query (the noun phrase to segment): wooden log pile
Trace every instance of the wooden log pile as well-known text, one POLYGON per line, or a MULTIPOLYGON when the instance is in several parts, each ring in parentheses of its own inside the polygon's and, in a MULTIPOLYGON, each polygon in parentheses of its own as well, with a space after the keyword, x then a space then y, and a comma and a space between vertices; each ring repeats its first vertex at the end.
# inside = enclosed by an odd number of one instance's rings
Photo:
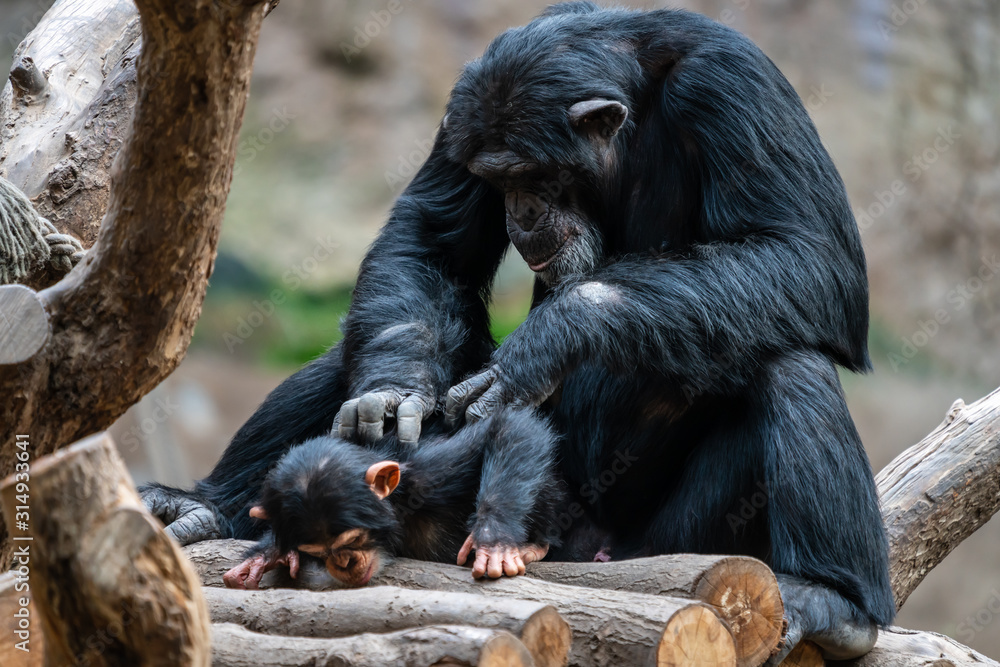
MULTIPOLYGON (((767 661, 783 643, 783 606, 775 575, 763 562, 740 556, 675 555, 608 563, 532 563, 526 577, 476 582, 463 566, 399 559, 389 562, 366 589, 340 589, 317 561, 306 561, 295 581, 280 569, 266 574, 259 592, 223 589, 221 574, 241 561, 250 543, 228 539, 191 545, 182 552, 160 531, 141 505, 109 438, 103 434, 31 464, 32 519, 20 537, 31 537, 31 591, 20 589, 17 571, 0 578, 0 608, 13 623, 26 605, 38 628, 30 662, 0 649, 0 659, 7 664, 48 664, 165 664, 264 665, 533 665, 541 667, 627 665, 698 665, 755 667, 767 661)), ((996 494, 983 493, 1000 468, 1000 391, 973 405, 956 404, 940 427, 878 475, 890 540, 894 592, 899 600, 970 530, 962 526, 984 521, 1000 501, 996 494), (955 515, 976 507, 975 521, 962 522, 955 515), (960 492, 972 488, 975 504, 960 492)), ((1000 665, 944 636, 891 628, 883 631, 873 652, 847 664, 856 667, 1000 665)), ((0 483, 5 518, 12 525, 24 490, 15 475, 0 483)), ((818 648, 805 642, 782 664, 803 667, 825 664, 818 648)))

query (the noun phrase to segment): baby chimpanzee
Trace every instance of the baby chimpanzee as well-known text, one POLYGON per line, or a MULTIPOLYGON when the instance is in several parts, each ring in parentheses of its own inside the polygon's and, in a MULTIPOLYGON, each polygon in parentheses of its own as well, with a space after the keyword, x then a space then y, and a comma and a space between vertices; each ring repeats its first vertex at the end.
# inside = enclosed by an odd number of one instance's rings
POLYGON ((259 504, 250 509, 250 516, 269 522, 271 529, 248 555, 247 560, 223 575, 227 587, 256 589, 264 573, 280 565, 288 565, 293 579, 298 572, 300 552, 323 560, 329 573, 345 586, 363 586, 377 573, 386 555, 435 561, 464 563, 472 550, 476 550, 473 577, 524 574, 526 564, 544 557, 550 545, 557 544, 559 532, 555 519, 564 492, 554 470, 555 437, 546 423, 527 409, 505 409, 485 420, 465 426, 451 435, 433 420, 427 424, 419 446, 402 443, 392 434, 367 447, 334 436, 315 438, 291 449, 267 475, 259 504))

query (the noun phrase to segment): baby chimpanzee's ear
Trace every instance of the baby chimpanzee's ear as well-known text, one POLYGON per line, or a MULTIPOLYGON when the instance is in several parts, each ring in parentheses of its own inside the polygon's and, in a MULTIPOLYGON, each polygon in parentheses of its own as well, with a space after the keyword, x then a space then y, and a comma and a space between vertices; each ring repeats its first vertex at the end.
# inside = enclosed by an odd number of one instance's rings
POLYGON ((262 520, 267 520, 268 517, 266 512, 262 506, 253 506, 249 511, 249 515, 250 517, 262 520))
POLYGON ((393 461, 381 461, 370 466, 366 473, 365 480, 372 490, 380 499, 384 499, 392 493, 398 485, 400 480, 400 468, 398 463, 393 461))

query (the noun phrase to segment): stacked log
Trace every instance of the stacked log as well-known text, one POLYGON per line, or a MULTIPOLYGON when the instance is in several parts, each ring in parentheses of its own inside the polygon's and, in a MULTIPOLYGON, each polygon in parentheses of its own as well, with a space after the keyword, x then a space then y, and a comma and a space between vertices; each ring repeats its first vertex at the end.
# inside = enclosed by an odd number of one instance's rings
MULTIPOLYGON (((529 566, 529 577, 475 582, 466 567, 401 559, 389 563, 373 580, 374 589, 308 594, 331 596, 326 598, 311 598, 303 591, 276 590, 288 586, 318 590, 330 588, 334 583, 321 569, 305 566, 295 581, 275 571, 265 576, 259 592, 209 590, 222 585, 222 573, 241 561, 251 543, 229 540, 190 545, 185 551, 202 577, 213 622, 234 622, 253 630, 312 636, 318 631, 328 636, 361 628, 398 629, 401 623, 385 610, 399 610, 399 606, 386 604, 403 589, 412 590, 407 604, 422 605, 414 616, 421 619, 430 601, 454 598, 478 611, 511 602, 551 605, 573 630, 568 665, 761 665, 777 648, 781 638, 782 606, 774 575, 763 563, 741 557, 670 556, 607 564, 536 563, 529 566), (313 623, 307 609, 314 605, 335 606, 337 620, 313 623), (759 625, 761 634, 756 641, 736 639, 759 625), (343 625, 347 616, 356 616, 360 624, 343 625), (594 570, 608 573, 605 577, 592 576, 594 570), (340 631, 328 629, 331 624, 341 627, 340 631), (354 605, 368 606, 365 612, 354 605)), ((471 610, 463 616, 472 625, 507 629, 526 642, 537 664, 557 664, 549 658, 540 659, 536 650, 517 627, 471 610)), ((451 622, 448 616, 427 615, 432 622, 451 622)))

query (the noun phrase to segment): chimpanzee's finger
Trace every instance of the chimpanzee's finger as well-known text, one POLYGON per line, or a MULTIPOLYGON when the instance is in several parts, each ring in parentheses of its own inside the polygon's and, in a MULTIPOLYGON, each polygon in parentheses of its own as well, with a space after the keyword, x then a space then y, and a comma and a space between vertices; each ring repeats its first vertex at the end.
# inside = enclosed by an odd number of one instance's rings
POLYGON ((394 392, 372 392, 362 396, 358 404, 358 435, 362 442, 373 443, 382 438, 384 430, 384 422, 387 416, 394 416, 401 399, 400 395, 394 392))
POLYGON ((289 574, 292 579, 298 578, 297 577, 300 565, 299 553, 295 550, 288 552, 286 559, 289 569, 289 574))
POLYGON ((481 578, 486 574, 489 561, 489 551, 486 549, 477 549, 476 558, 473 565, 472 574, 475 579, 481 578))
POLYGON ((518 576, 526 574, 526 565, 521 556, 518 552, 515 556, 515 562, 517 566, 518 570, 518 576))
POLYGON ((400 442, 407 445, 416 445, 420 436, 425 404, 423 397, 412 395, 402 401, 396 410, 396 416, 397 434, 400 442))
POLYGON ((488 417, 492 414, 503 404, 505 396, 505 387, 500 383, 495 383, 477 400, 469 406, 466 412, 466 419, 467 423, 473 423, 479 421, 488 417))
POLYGON ((452 425, 456 424, 468 405, 476 400, 493 385, 497 376, 492 368, 464 381, 450 389, 448 393, 445 411, 445 417, 448 424, 452 425))
POLYGON ((500 578, 503 574, 503 551, 498 548, 496 549, 491 549, 491 551, 487 568, 487 576, 492 579, 500 578))
POLYGON ((261 580, 268 569, 268 559, 262 555, 254 558, 251 564, 250 570, 245 582, 245 588, 248 590, 257 590, 261 580))
POLYGON ((475 548, 473 536, 470 534, 466 539, 459 551, 457 558, 457 565, 463 565, 465 564, 470 553, 475 548))
POLYGON ((236 589, 240 589, 244 588, 243 582, 246 578, 249 571, 249 560, 229 569, 223 576, 224 584, 229 588, 236 589))
POLYGON ((339 422, 338 431, 339 437, 346 440, 353 440, 357 432, 358 410, 358 405, 361 399, 354 399, 344 402, 336 420, 339 422))
POLYGON ((503 553, 502 566, 503 574, 511 577, 519 575, 519 569, 516 560, 517 554, 515 550, 511 549, 505 549, 503 553))

